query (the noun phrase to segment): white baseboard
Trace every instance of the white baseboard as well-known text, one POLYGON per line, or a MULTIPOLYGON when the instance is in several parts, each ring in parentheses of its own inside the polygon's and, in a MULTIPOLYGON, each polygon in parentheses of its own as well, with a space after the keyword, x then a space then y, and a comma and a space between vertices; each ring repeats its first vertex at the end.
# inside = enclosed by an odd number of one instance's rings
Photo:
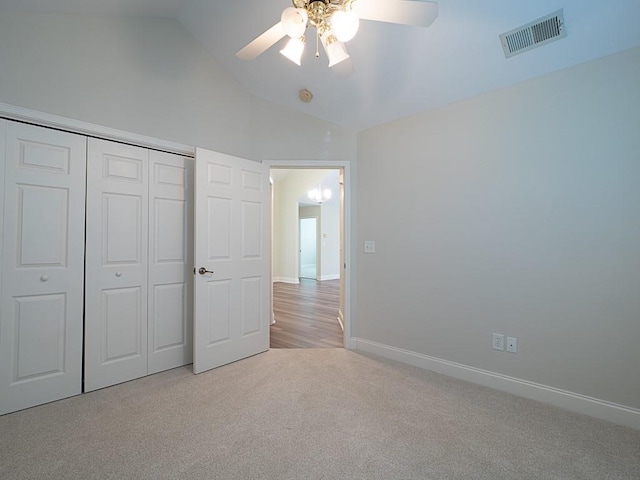
POLYGON ((330 275, 325 275, 320 277, 320 281, 331 280, 339 280, 340 278, 340 274, 334 274, 330 275))
POLYGON ((279 282, 293 284, 299 284, 299 278, 295 277, 273 277, 272 281, 275 282, 279 282))
POLYGON ((436 372, 456 378, 485 386, 516 395, 545 403, 571 411, 583 414, 635 429, 640 429, 640 410, 587 396, 476 368, 379 343, 359 338, 353 338, 351 342, 355 350, 369 353, 436 372))

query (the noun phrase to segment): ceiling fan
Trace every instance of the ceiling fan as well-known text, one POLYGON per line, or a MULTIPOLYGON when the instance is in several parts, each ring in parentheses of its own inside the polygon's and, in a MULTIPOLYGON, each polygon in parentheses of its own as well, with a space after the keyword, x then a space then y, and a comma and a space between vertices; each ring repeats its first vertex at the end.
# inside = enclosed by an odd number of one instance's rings
POLYGON ((292 0, 293 7, 284 8, 280 21, 236 53, 237 57, 244 60, 253 60, 287 35, 291 38, 280 53, 296 64, 301 66, 301 59, 306 40, 305 33, 309 27, 315 27, 316 50, 315 57, 319 56, 319 42, 323 47, 329 60, 329 67, 333 67, 348 59, 349 55, 344 44, 353 38, 357 33, 360 20, 364 20, 429 27, 438 16, 438 4, 434 2, 427 2, 416 0, 292 0))

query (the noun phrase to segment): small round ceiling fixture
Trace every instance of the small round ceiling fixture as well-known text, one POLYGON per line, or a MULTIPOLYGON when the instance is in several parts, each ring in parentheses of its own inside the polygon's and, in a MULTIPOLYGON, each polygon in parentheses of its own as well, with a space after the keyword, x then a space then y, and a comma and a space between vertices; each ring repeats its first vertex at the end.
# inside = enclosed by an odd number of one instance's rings
POLYGON ((306 89, 302 89, 299 93, 299 97, 302 102, 306 103, 310 103, 313 99, 313 95, 310 91, 306 89))

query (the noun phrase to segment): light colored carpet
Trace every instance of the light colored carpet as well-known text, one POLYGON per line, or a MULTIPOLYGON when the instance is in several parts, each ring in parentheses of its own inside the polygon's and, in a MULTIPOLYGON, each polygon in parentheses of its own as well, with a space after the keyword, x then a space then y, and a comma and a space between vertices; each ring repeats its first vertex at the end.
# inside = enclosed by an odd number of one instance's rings
POLYGON ((187 366, 103 390, 0 417, 0 477, 4 479, 368 479, 640 479, 640 432, 401 364, 375 358, 342 349, 278 349, 194 377, 187 366))

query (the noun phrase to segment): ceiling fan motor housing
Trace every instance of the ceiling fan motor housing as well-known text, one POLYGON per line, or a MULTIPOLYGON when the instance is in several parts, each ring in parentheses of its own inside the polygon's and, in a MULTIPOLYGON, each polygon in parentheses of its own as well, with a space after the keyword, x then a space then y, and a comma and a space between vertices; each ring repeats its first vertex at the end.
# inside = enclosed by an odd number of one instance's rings
POLYGON ((347 7, 354 0, 292 0, 294 7, 307 10, 310 25, 320 30, 325 30, 329 28, 326 23, 326 19, 335 11, 347 7))

